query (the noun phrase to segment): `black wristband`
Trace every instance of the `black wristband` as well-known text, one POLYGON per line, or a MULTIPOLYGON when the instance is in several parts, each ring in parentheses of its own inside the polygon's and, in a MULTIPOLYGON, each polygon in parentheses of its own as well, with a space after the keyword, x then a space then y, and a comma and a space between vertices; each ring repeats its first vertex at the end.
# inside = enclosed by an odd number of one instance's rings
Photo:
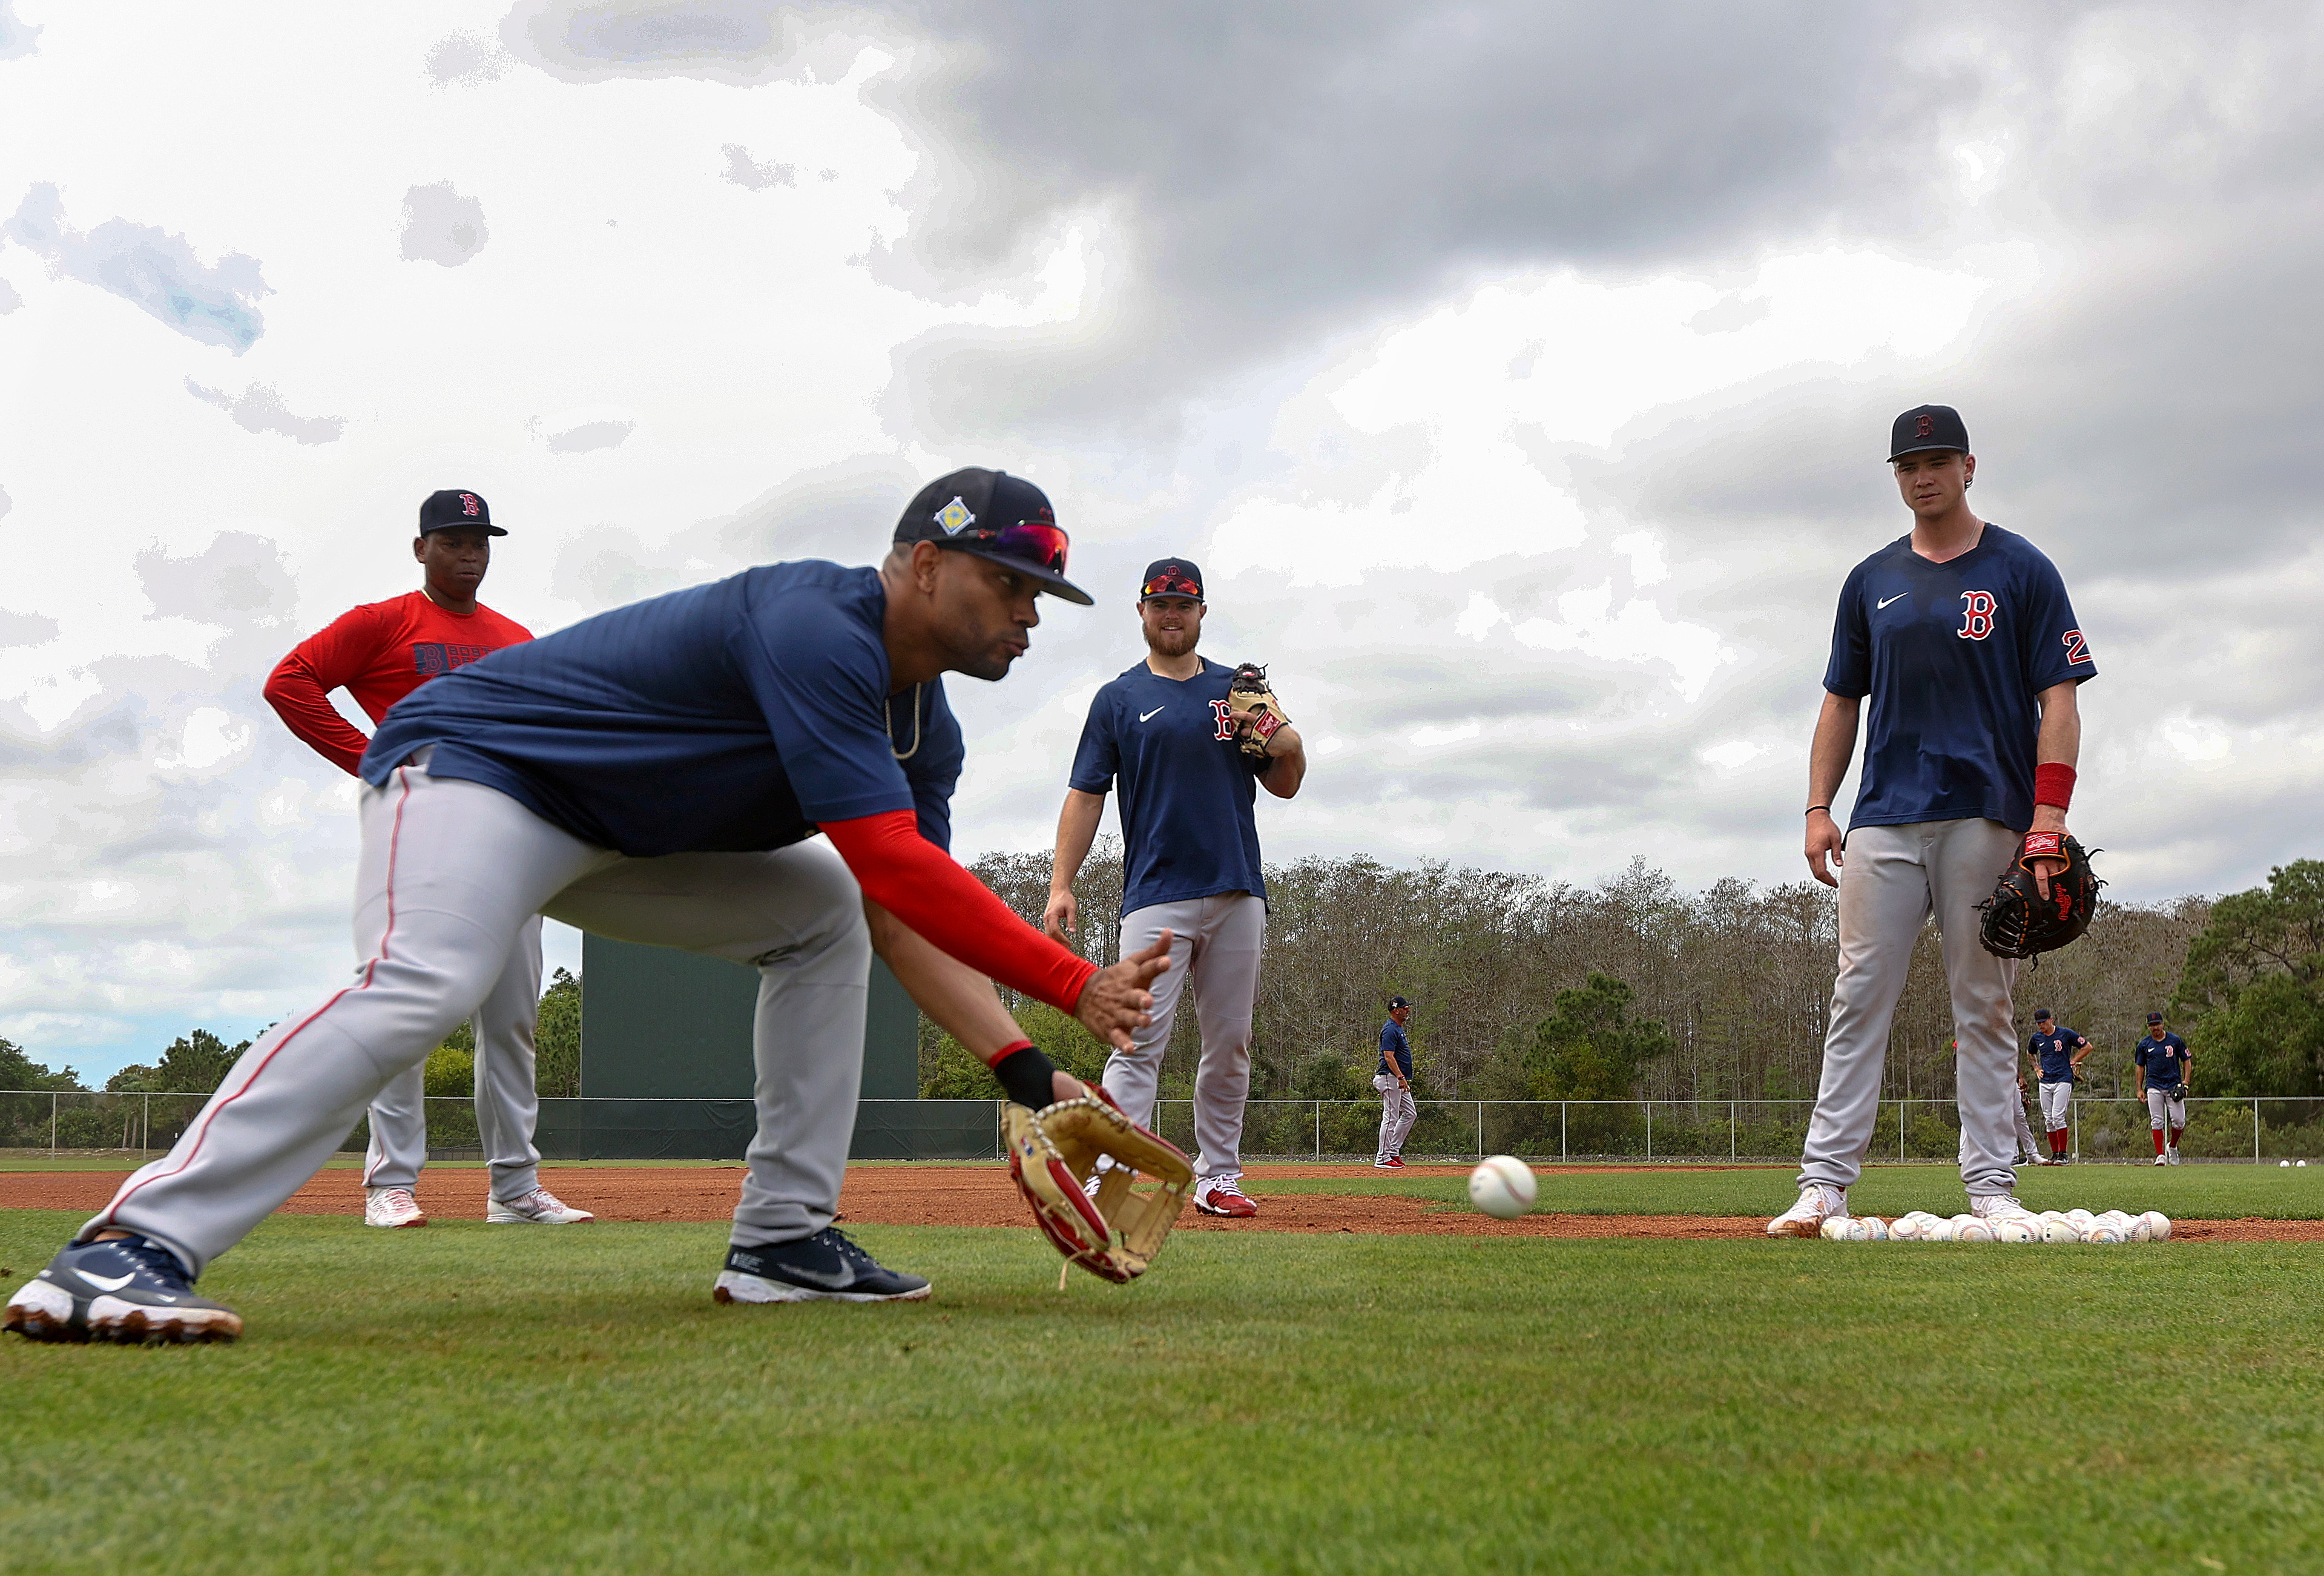
POLYGON ((991 1069, 1010 1101, 1037 1111, 1056 1102, 1054 1086, 1055 1064, 1036 1046, 1028 1043, 1004 1055, 991 1069))
POLYGON ((1829 804, 1810 806, 1803 814, 1812 814, 1821 810, 1828 812, 1831 807, 1829 804))

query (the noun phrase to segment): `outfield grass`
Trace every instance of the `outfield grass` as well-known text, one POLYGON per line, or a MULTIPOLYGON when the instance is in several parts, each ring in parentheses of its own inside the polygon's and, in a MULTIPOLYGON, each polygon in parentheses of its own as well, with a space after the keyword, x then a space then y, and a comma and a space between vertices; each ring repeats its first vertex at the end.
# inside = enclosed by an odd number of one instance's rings
MULTIPOLYGON (((2039 1168, 2020 1172, 2018 1195, 2033 1209, 2158 1209, 2175 1219, 2324 1219, 2324 1166, 2285 1170, 2271 1166, 2189 1166, 2173 1168, 2106 1166, 2039 1168)), ((1773 1216, 1796 1199, 1794 1166, 1734 1170, 1609 1170, 1540 1175, 1537 1210, 1576 1213, 1773 1216)), ((1891 1217, 1919 1208, 1950 1216, 1969 1208, 1957 1169, 1910 1164, 1869 1166, 1849 1197, 1852 1212, 1891 1217)), ((1251 1178, 1244 1184, 1251 1194, 1413 1194, 1467 1208, 1465 1175, 1383 1174, 1366 1166, 1345 1178, 1251 1178)))
MULTIPOLYGON (((240 1346, 146 1350, 1 1341, 0 1566, 54 1572, 824 1571, 1459 1571, 2284 1570, 2324 1564, 2319 1248, 2271 1244, 1870 1252, 1804 1243, 1182 1234, 1139 1286, 1056 1285, 1056 1258, 1028 1231, 865 1228, 875 1252, 937 1281, 924 1305, 717 1309, 706 1295, 724 1233, 717 1227, 612 1225, 541 1232, 452 1223, 382 1234, 335 1218, 273 1219, 204 1282, 251 1321, 240 1346)), ((76 1218, 0 1212, 0 1264, 36 1268, 76 1218)))

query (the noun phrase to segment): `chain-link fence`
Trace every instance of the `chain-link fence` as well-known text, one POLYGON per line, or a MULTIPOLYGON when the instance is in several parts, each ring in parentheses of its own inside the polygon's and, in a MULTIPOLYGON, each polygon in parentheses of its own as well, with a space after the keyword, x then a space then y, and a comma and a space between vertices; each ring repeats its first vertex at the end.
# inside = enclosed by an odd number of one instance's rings
MULTIPOLYGON (((1784 1162, 1799 1157, 1813 1101, 1423 1101, 1403 1150, 1412 1157, 1468 1158, 1505 1152, 1541 1162, 1784 1162)), ((542 1099, 536 1143, 545 1157, 567 1159, 742 1158, 756 1124, 750 1101, 542 1099)), ((172 1145, 208 1097, 180 1093, 0 1092, 0 1149, 152 1154, 172 1145)), ((2180 1150, 2188 1161, 2221 1162, 2324 1157, 2324 1099, 2284 1100, 2189 1099, 2180 1150)), ((862 1101, 851 1152, 853 1157, 890 1159, 998 1158, 1002 1152, 996 1101, 862 1101)), ((1253 1101, 1248 1105, 1240 1152, 1248 1159, 1370 1160, 1376 1152, 1380 1106, 1374 1101, 1253 1101)), ((1950 1101, 1880 1101, 1868 1159, 1954 1163, 1960 1140, 1958 1110, 1950 1101)), ((2074 1101, 2069 1120, 2075 1156, 2087 1161, 2152 1162, 2151 1118, 2144 1101, 2098 1098, 2074 1101)), ((428 1150, 437 1159, 484 1158, 471 1099, 428 1100, 428 1150)), ((1157 1103, 1157 1129, 1191 1155, 1197 1147, 1191 1100, 1166 1099, 1157 1103)), ((361 1151, 369 1135, 359 1122, 341 1147, 361 1151)))

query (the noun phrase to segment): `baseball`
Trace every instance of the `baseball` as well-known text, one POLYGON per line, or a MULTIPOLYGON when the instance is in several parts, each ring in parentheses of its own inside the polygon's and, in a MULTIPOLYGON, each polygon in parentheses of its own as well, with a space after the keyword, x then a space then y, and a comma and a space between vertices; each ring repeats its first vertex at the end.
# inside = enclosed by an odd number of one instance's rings
POLYGON ((1831 1216, 1824 1220, 1819 1230, 1823 1240, 1840 1241, 1860 1241, 1870 1239, 1866 1221, 1848 1216, 1831 1216))
POLYGON ((1921 1240, 1925 1235, 1925 1221, 1916 1213, 1898 1218, 1888 1226, 1888 1235, 1891 1240, 1902 1241, 1921 1240))
POLYGON ((2172 1226, 2169 1218, 2159 1212, 2149 1211, 2139 1218, 2147 1229, 2149 1241, 2166 1241, 2172 1236, 2172 1226))
POLYGON ((2042 1240, 2036 1233, 2035 1227, 2040 1223, 2022 1217, 2009 1217, 1992 1224, 1995 1240, 2009 1243, 2029 1243, 2042 1240))
POLYGON ((2095 1217, 2086 1210, 2078 1208, 2066 1212, 2066 1218, 2079 1227, 2087 1227, 2092 1222, 2095 1217))
POLYGON ((1956 1240, 1960 1241, 1987 1243, 1996 1240, 1994 1227, 1984 1220, 1971 1216, 1956 1218, 1956 1240))
POLYGON ((2085 1243, 2096 1245, 2113 1245, 2121 1243, 2124 1240, 2123 1232, 2110 1223, 2099 1223, 2092 1226, 2085 1231, 2082 1240, 2085 1243))
POLYGON ((1923 1240, 1948 1242, 1957 1240, 1957 1226, 1951 1219, 1938 1218, 1925 1223, 1921 1235, 1923 1240))
POLYGON ((2147 1242, 2151 1238, 2151 1229, 2145 1216, 2142 1214, 2130 1219, 2124 1230, 2126 1240, 2135 1243, 2147 1242))
POLYGON ((1893 1235, 1890 1223, 1878 1217, 1861 1217, 1866 1229, 1868 1239, 1873 1240, 1886 1240, 1893 1235))
POLYGON ((2280 1168, 2290 1168, 2292 1165, 2291 1161, 2287 1159, 2282 1159, 2278 1161, 2280 1168))
POLYGON ((2071 1243, 2080 1240, 2080 1229, 2070 1221, 2061 1215, 2043 1221, 2043 1240, 2050 1243, 2071 1243))
POLYGON ((1536 1175, 1523 1163, 1511 1156, 1502 1155, 1488 1157, 1473 1168, 1468 1182, 1469 1196, 1473 1207, 1490 1217, 1505 1220, 1516 1218, 1532 1208, 1538 1194, 1536 1175))

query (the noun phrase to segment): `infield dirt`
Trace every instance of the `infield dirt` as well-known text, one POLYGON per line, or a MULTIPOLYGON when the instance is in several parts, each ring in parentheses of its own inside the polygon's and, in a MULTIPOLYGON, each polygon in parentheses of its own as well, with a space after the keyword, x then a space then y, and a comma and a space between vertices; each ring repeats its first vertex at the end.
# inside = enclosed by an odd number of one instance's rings
MULTIPOLYGON (((1762 1217, 1538 1212, 1504 1222, 1426 1198, 1398 1194, 1267 1194, 1268 1180, 1347 1178, 1358 1167, 1285 1164, 1253 1167, 1245 1175, 1261 1206, 1258 1218, 1231 1221, 1186 1211, 1179 1230, 1489 1237, 1711 1239, 1758 1236, 1762 1217)), ((842 1221, 851 1224, 1028 1227, 1030 1219, 1001 1164, 872 1166, 850 1168, 842 1198, 842 1221)), ((715 1221, 732 1215, 742 1167, 591 1166, 545 1168, 544 1176, 560 1198, 608 1221, 715 1221)), ((0 1178, 0 1208, 96 1211, 106 1203, 127 1172, 13 1173, 0 1178)), ((2324 1241, 2324 1221, 2247 1220, 2180 1221, 2175 1237, 2189 1241, 2324 1241)), ((420 1193, 424 1207, 438 1219, 479 1221, 485 1215, 485 1176, 482 1169, 445 1167, 429 1171, 420 1193)), ((363 1206, 359 1174, 350 1169, 320 1172, 281 1207, 286 1214, 357 1214, 363 1206)), ((1414 1177, 1465 1177, 1468 1166, 1414 1166, 1402 1175, 1414 1177)), ((1544 1174, 1601 1169, 1544 1167, 1544 1174)))

